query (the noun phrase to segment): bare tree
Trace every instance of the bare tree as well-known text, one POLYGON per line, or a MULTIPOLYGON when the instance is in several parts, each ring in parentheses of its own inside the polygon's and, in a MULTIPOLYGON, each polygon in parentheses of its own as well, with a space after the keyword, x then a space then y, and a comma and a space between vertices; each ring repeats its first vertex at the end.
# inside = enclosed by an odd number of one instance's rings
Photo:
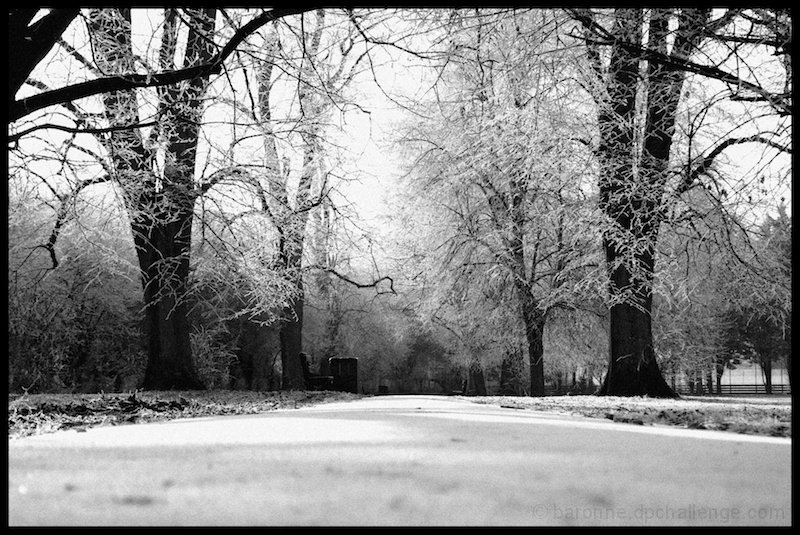
MULTIPOLYGON (((690 73, 736 85, 757 100, 768 102, 780 115, 792 107, 785 97, 772 94, 759 84, 729 73, 719 66, 702 65, 693 59, 702 42, 741 13, 732 10, 713 20, 710 10, 668 10, 619 9, 610 17, 613 26, 610 31, 598 23, 593 12, 586 10, 572 10, 573 15, 587 30, 588 57, 602 86, 598 115, 601 206, 611 225, 604 233, 604 245, 611 284, 611 345, 608 371, 601 394, 674 396, 659 370, 653 345, 651 312, 655 249, 660 227, 673 201, 692 186, 724 148, 742 142, 762 142, 766 138, 758 137, 724 139, 702 159, 690 165, 677 186, 671 179, 670 156, 674 151, 673 139, 682 89, 690 73), (607 67, 602 61, 601 45, 610 45, 610 59, 607 67), (642 27, 647 27, 647 41, 644 45, 642 27)), ((776 145, 767 139, 766 145, 776 145)))
POLYGON ((422 155, 417 163, 426 195, 435 195, 443 220, 454 226, 444 261, 458 272, 462 263, 483 261, 514 290, 513 304, 524 327, 531 378, 531 395, 544 395, 544 333, 548 312, 558 307, 573 308, 580 306, 576 281, 599 276, 599 263, 591 254, 599 249, 591 226, 596 222, 591 189, 584 184, 581 176, 588 176, 587 130, 576 111, 583 105, 570 97, 581 92, 579 87, 570 87, 569 53, 559 52, 556 34, 560 16, 544 11, 525 14, 486 15, 472 22, 472 29, 454 35, 447 70, 440 73, 439 99, 435 111, 442 126, 426 133, 423 128, 406 136, 417 144, 422 155), (446 91, 448 85, 457 86, 456 90, 446 91))
MULTIPOLYGON (((113 165, 113 178, 122 188, 142 276, 149 345, 148 364, 143 386, 148 389, 203 388, 192 359, 185 299, 188 281, 194 204, 199 190, 195 182, 195 162, 199 130, 202 114, 202 99, 208 79, 197 77, 185 84, 167 86, 159 90, 158 112, 160 119, 150 134, 150 140, 162 139, 164 164, 162 172, 154 168, 155 152, 142 133, 135 129, 110 132, 106 146, 113 165)), ((93 10, 89 17, 98 70, 123 74, 133 66, 130 10, 93 10)), ((184 67, 206 64, 213 54, 212 41, 207 37, 214 33, 216 10, 189 10, 184 67)), ((140 123, 136 94, 128 90, 104 94, 103 99, 107 122, 112 126, 140 123)), ((178 36, 178 12, 167 9, 159 59, 164 67, 174 62, 178 36)))

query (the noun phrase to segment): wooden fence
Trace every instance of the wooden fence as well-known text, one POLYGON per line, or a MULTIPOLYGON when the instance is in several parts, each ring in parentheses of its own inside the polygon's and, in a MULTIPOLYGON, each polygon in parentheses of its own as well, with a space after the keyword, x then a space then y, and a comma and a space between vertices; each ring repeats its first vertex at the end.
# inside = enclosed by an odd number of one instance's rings
MULTIPOLYGON (((719 394, 726 395, 762 395, 767 394, 765 384, 721 384, 719 394)), ((678 393, 688 395, 715 395, 718 393, 716 384, 710 393, 707 388, 703 389, 702 393, 695 392, 691 392, 688 386, 678 387, 678 393)), ((791 394, 791 387, 787 384, 772 384, 771 394, 791 394)))
MULTIPOLYGON (((766 390, 765 385, 761 384, 722 384, 719 393, 721 395, 766 395, 766 390)), ((701 392, 692 392, 687 385, 677 387, 677 392, 682 395, 717 395, 718 393, 716 384, 710 393, 705 386, 701 392)), ((555 396, 567 394, 568 389, 563 387, 559 389, 552 385, 545 385, 545 396, 555 396)), ((772 384, 772 394, 791 394, 791 387, 787 384, 772 384)), ((583 394, 591 394, 592 392, 588 391, 583 394)))

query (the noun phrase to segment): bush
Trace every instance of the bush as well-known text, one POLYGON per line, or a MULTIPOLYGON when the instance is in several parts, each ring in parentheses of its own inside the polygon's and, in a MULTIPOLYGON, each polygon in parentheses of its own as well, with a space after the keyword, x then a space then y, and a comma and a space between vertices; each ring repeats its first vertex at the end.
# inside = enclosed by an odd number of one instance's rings
POLYGON ((227 329, 221 324, 217 324, 209 328, 201 326, 195 329, 190 335, 193 356, 201 379, 208 389, 223 388, 229 388, 232 380, 231 368, 237 363, 236 348, 227 329))

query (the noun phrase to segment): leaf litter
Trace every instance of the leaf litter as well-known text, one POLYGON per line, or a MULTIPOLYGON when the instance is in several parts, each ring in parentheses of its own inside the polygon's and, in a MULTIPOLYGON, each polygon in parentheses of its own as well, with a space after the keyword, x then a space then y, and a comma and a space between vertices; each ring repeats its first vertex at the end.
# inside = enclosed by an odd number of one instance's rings
POLYGON ((791 437, 791 398, 783 396, 742 397, 706 396, 686 396, 680 399, 666 399, 642 397, 626 397, 581 395, 577 396, 546 396, 541 398, 501 396, 463 397, 476 403, 498 405, 505 408, 542 411, 609 419, 616 422, 638 425, 664 425, 695 429, 719 430, 744 434, 791 437))
POLYGON ((293 409, 302 406, 334 401, 357 399, 360 395, 342 392, 317 391, 263 392, 241 391, 136 391, 122 394, 59 394, 9 395, 8 416, 8 438, 18 438, 63 430, 86 431, 89 427, 133 424, 205 416, 253 414, 282 409, 293 409))

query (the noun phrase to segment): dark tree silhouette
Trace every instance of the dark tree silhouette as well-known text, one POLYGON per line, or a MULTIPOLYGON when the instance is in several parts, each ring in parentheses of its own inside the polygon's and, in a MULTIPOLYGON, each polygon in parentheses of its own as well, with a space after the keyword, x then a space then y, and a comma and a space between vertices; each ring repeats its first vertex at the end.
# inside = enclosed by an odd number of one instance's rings
MULTIPOLYGON (((646 118, 643 149, 636 149, 637 95, 639 91, 639 68, 642 56, 638 47, 642 40, 643 9, 616 9, 605 99, 601 104, 598 119, 601 140, 598 152, 601 165, 600 188, 600 204, 611 225, 605 232, 603 242, 610 279, 611 296, 609 369, 599 393, 609 395, 647 395, 661 397, 676 396, 664 379, 657 363, 653 342, 651 316, 653 300, 652 287, 655 264, 655 248, 662 215, 662 201, 668 176, 667 171, 677 106, 686 72, 671 65, 652 61, 647 64, 646 118)), ((684 10, 680 14, 670 55, 680 59, 688 58, 699 42, 710 11, 684 10)), ((649 47, 663 54, 667 54, 668 25, 671 9, 655 9, 649 22, 649 47)), ((596 70, 600 73, 599 57, 595 49, 596 70)))
POLYGON ((79 9, 55 9, 33 24, 29 24, 39 9, 11 10, 9 22, 9 85, 8 121, 13 122, 34 112, 49 106, 68 103, 81 98, 99 94, 145 87, 159 87, 220 73, 224 62, 247 37, 266 24, 283 17, 308 11, 312 8, 275 8, 262 13, 237 30, 225 45, 216 53, 207 55, 203 62, 179 69, 171 69, 157 73, 139 74, 132 71, 120 72, 113 75, 66 86, 15 101, 16 94, 36 66, 52 48, 69 25, 79 14, 79 9))

